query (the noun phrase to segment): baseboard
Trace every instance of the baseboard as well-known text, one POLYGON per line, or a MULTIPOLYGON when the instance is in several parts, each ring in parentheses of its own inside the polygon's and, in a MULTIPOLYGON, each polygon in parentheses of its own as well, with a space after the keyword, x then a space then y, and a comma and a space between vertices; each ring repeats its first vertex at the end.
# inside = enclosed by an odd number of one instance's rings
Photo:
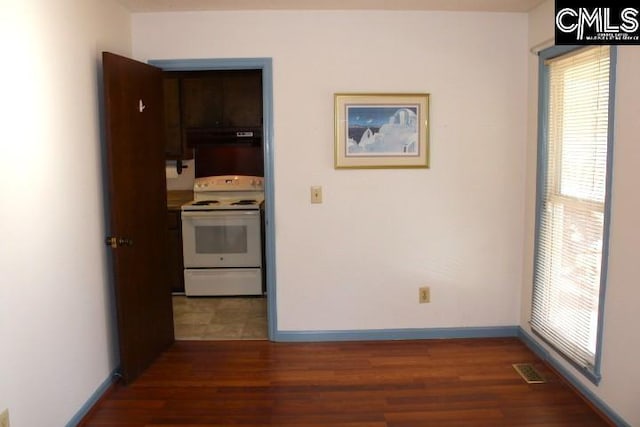
POLYGON ((110 388, 113 384, 116 373, 115 369, 103 382, 68 423, 67 422, 66 427, 74 427, 78 426, 94 406, 110 388))
POLYGON ((420 328, 396 329, 339 330, 313 331, 285 331, 277 330, 270 339, 277 342, 316 342, 339 341, 367 341, 390 340, 437 339, 471 338, 514 337, 519 337, 519 326, 501 326, 497 327, 474 327, 452 328, 432 328, 424 329, 420 328))
POLYGON ((563 366, 552 354, 552 353, 535 340, 531 334, 530 334, 521 327, 519 327, 519 337, 535 354, 547 363, 575 388, 578 393, 579 393, 612 422, 617 426, 622 427, 632 427, 627 423, 614 411, 592 392, 581 383, 573 373, 563 366))

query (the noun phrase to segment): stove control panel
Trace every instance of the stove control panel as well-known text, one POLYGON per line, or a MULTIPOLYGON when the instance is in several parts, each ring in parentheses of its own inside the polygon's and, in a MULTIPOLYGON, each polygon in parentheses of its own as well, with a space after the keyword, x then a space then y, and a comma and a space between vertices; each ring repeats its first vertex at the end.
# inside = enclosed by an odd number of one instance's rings
POLYGON ((207 191, 263 191, 264 187, 264 177, 250 176, 227 175, 229 176, 216 176, 196 178, 194 184, 194 192, 207 191))

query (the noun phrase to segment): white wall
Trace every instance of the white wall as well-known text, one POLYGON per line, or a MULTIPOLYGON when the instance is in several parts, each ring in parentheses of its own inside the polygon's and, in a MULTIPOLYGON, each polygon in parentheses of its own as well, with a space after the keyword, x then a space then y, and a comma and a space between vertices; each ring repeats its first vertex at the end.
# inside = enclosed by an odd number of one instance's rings
POLYGON ((0 194, 3 202, 0 213, 0 411, 9 407, 12 427, 64 426, 107 377, 116 365, 105 247, 103 241, 105 234, 98 101, 99 51, 107 49, 126 54, 130 52, 131 29, 129 14, 114 2, 102 0, 68 0, 52 2, 33 0, 2 1, 0 8, 0 51, 2 55, 0 86, 0 159, 0 194))
POLYGON ((274 75, 276 249, 279 330, 343 330, 384 328, 416 328, 518 325, 522 260, 523 199, 527 98, 527 18, 526 14, 417 12, 332 12, 247 12, 133 14, 133 54, 139 60, 188 58, 273 57, 274 75), (431 168, 426 170, 334 170, 333 165, 333 94, 337 92, 427 92, 431 94, 431 168), (418 286, 425 284, 432 286, 432 304, 418 305, 418 286), (324 204, 309 204, 309 186, 324 186, 324 204))
MULTIPOLYGON (((640 83, 637 77, 640 73, 640 52, 637 47, 618 47, 613 178, 611 228, 607 292, 606 297, 602 368, 602 381, 598 387, 594 386, 556 355, 557 360, 570 371, 589 389, 631 425, 640 425, 640 372, 637 368, 637 356, 640 351, 640 334, 635 326, 640 298, 638 251, 640 244, 640 229, 636 220, 640 217, 640 200, 638 196, 637 184, 640 179, 640 147, 638 140, 640 129, 637 113, 640 109, 640 83)), ((531 311, 533 243, 535 218, 535 192, 537 104, 537 57, 531 55, 529 69, 529 90, 530 96, 527 156, 526 216, 521 326, 527 330, 531 311)), ((548 1, 530 13, 529 25, 529 44, 533 46, 553 37, 554 2, 548 1)))

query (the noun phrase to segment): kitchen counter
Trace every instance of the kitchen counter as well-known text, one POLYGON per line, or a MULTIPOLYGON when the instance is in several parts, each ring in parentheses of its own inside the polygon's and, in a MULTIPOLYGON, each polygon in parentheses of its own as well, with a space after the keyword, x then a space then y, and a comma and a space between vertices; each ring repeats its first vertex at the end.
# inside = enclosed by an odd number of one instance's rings
POLYGON ((181 205, 188 203, 194 199, 193 192, 192 190, 172 190, 167 192, 167 206, 169 210, 180 210, 181 205))

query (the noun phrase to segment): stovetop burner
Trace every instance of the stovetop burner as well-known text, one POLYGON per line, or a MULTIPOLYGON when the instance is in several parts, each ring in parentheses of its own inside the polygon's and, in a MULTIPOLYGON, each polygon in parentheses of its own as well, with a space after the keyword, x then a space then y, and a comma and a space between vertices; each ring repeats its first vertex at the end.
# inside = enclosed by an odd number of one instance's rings
POLYGON ((197 206, 206 205, 210 205, 217 204, 220 202, 216 200, 201 200, 203 201, 198 201, 193 203, 193 205, 197 206))
POLYGON ((236 198, 228 199, 223 198, 215 199, 196 200, 182 206, 182 210, 201 210, 205 211, 212 210, 224 210, 228 209, 243 210, 259 210, 263 199, 257 197, 253 199, 240 199, 236 198))

